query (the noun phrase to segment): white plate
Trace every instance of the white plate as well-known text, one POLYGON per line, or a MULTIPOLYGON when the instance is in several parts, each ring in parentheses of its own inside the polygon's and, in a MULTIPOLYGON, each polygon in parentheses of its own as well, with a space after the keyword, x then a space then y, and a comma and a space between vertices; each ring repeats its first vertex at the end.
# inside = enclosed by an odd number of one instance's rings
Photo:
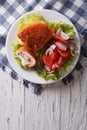
MULTIPOLYGON (((36 10, 29 12, 23 15, 17 20, 16 21, 10 29, 8 33, 6 42, 7 50, 7 56, 10 64, 15 71, 22 77, 29 81, 36 83, 42 84, 46 84, 54 82, 61 80, 60 79, 58 80, 49 80, 47 81, 38 76, 34 71, 26 70, 26 71, 21 68, 20 67, 14 58, 13 50, 12 49, 11 44, 14 43, 15 43, 16 39, 17 32, 17 28, 19 19, 25 16, 26 16, 26 14, 33 13, 33 12, 36 13, 40 14, 42 16, 46 19, 53 22, 57 22, 61 21, 65 23, 67 23, 73 26, 74 28, 74 30, 76 34, 75 42, 77 45, 78 50, 78 54, 80 54, 80 41, 78 33, 76 29, 72 23, 70 22, 68 18, 61 14, 55 11, 51 10, 44 9, 42 10, 36 10)), ((63 78, 70 73, 75 66, 78 60, 79 56, 80 55, 78 55, 74 62, 72 64, 71 68, 69 72, 64 74, 62 78, 61 76, 61 79, 63 78)))

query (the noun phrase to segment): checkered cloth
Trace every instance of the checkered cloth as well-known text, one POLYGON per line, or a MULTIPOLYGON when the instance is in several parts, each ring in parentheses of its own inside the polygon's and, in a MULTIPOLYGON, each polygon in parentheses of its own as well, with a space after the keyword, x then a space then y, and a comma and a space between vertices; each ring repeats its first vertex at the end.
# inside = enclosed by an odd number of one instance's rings
MULTIPOLYGON (((0 0, 0 66, 3 70, 8 72, 11 76, 13 78, 20 81, 20 78, 18 74, 13 70, 9 64, 9 63, 6 56, 6 48, 5 46, 6 36, 11 26, 15 21, 18 17, 27 12, 31 11, 35 9, 50 9, 55 10, 63 14, 69 18, 75 26, 80 34, 82 34, 86 37, 83 39, 87 39, 87 0, 54 0, 0 0)), ((28 86, 29 82, 24 79, 22 81, 25 86, 28 86)), ((87 49, 87 43, 83 44, 87 49)), ((35 91, 39 91, 40 85, 39 84, 39 88, 35 91)), ((37 84, 36 86, 38 86, 37 84)))

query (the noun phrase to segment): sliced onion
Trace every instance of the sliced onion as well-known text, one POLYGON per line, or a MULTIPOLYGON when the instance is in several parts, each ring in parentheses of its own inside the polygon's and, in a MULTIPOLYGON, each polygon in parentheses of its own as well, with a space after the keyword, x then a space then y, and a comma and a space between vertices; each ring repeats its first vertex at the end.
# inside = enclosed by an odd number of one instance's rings
POLYGON ((47 55, 51 55, 53 53, 53 49, 49 48, 47 49, 45 54, 47 55))
POLYGON ((60 34, 62 30, 62 28, 59 28, 56 33, 56 35, 60 35, 60 34))
POLYGON ((66 51, 67 49, 66 45, 65 45, 60 42, 55 42, 56 46, 60 49, 66 51))
POLYGON ((73 51, 74 51, 76 47, 74 43, 70 43, 70 47, 71 55, 73 55, 73 51))
POLYGON ((55 46, 57 45, 53 44, 49 47, 53 50, 57 47, 55 46))
POLYGON ((70 43, 70 49, 73 50, 76 48, 75 44, 74 43, 70 43))
POLYGON ((50 73, 54 72, 54 70, 50 70, 50 68, 46 65, 45 64, 45 68, 47 72, 47 73, 51 74, 50 73))
POLYGON ((53 52, 53 50, 57 47, 55 46, 57 45, 53 44, 47 49, 45 54, 47 55, 51 55, 53 52))
POLYGON ((50 72, 51 71, 49 67, 46 65, 45 66, 46 71, 50 72))
POLYGON ((64 40, 68 40, 70 37, 62 31, 61 30, 60 35, 64 40))

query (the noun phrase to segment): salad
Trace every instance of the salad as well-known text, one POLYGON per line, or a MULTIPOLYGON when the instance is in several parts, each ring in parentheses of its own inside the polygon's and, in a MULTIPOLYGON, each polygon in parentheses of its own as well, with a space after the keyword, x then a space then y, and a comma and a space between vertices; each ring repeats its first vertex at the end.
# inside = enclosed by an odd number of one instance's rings
MULTIPOLYGON (((19 58, 16 51, 21 50, 20 48, 22 48, 23 51, 24 49, 24 45, 21 43, 19 38, 17 36, 16 43, 13 43, 12 46, 14 53, 14 57, 22 69, 27 70, 34 70, 38 75, 46 80, 52 79, 53 80, 57 80, 61 78, 63 74, 69 71, 72 63, 74 61, 78 54, 78 50, 74 39, 75 35, 75 33, 73 27, 69 24, 64 23, 61 21, 57 23, 51 22, 47 20, 43 17, 38 14, 34 13, 30 13, 32 14, 27 14, 26 17, 20 19, 18 23, 18 32, 20 32, 24 27, 28 25, 37 22, 35 21, 40 21, 46 24, 51 31, 52 32, 52 36, 49 41, 48 40, 46 44, 39 50, 35 51, 36 61, 35 65, 31 67, 28 67, 28 63, 25 63, 25 61, 22 62, 22 58, 24 57, 19 58)), ((27 50, 29 51, 28 48, 27 50)), ((32 56, 33 58, 33 55, 32 56)))

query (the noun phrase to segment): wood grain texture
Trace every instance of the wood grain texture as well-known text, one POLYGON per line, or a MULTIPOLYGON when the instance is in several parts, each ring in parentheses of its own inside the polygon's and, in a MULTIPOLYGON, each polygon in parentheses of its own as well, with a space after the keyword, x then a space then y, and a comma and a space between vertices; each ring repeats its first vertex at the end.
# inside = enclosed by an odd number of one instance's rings
POLYGON ((22 83, 16 81, 10 78, 10 76, 6 73, 1 70, 0 71, 0 130, 86 130, 87 128, 87 62, 85 58, 81 61, 83 66, 83 70, 80 72, 75 71, 74 74, 74 78, 76 79, 66 86, 60 81, 60 82, 52 84, 47 85, 43 85, 44 88, 42 93, 40 96, 36 96, 32 91, 31 87, 29 88, 25 88, 22 83))

